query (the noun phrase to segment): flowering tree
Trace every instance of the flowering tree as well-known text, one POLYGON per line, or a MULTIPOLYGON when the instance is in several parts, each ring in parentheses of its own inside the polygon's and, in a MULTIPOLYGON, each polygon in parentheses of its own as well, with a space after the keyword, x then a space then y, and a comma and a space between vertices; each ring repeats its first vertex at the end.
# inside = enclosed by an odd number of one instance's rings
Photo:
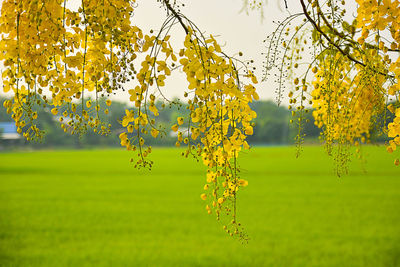
MULTIPOLYGON (((109 110, 99 103, 104 100, 107 106, 111 105, 110 95, 127 89, 133 106, 119 122, 126 130, 119 135, 121 145, 133 153, 132 161, 135 167, 151 168, 153 162, 148 158, 151 151, 144 138, 149 132, 153 138, 162 138, 169 130, 157 124, 157 117, 163 110, 156 107, 156 100, 162 100, 166 104, 175 104, 164 97, 162 89, 174 69, 181 69, 189 85, 184 90, 189 115, 180 117, 171 128, 177 133, 176 146, 186 146, 184 156, 198 158, 207 166, 205 193, 200 197, 207 201, 206 210, 224 221, 224 229, 231 235, 238 235, 242 240, 247 238, 236 218, 237 191, 248 183, 241 178, 238 163, 239 152, 249 148, 245 138, 253 133, 252 120, 257 116, 248 103, 258 99, 254 84, 258 83, 247 62, 226 54, 212 35, 204 35, 196 25, 180 11, 180 5, 171 0, 156 0, 165 10, 165 21, 156 32, 144 33, 133 16, 137 4, 135 0, 81 0, 79 10, 68 9, 67 0, 3 0, 0 19, 1 47, 0 59, 4 66, 3 76, 4 92, 13 92, 13 98, 4 102, 4 106, 14 119, 19 132, 28 140, 39 140, 44 132, 35 124, 38 108, 48 107, 59 120, 64 131, 73 134, 83 134, 89 130, 104 135, 109 134, 109 125, 101 119, 109 110), (178 48, 170 43, 172 27, 180 27, 186 35, 178 48)), ((299 1, 303 11, 284 20, 270 37, 265 70, 266 78, 275 65, 278 70, 278 102, 284 91, 283 78, 293 81, 293 88, 288 93, 295 122, 299 125, 298 145, 302 143, 302 125, 307 104, 312 105, 317 125, 321 128, 328 152, 334 154, 339 167, 346 166, 349 145, 358 145, 369 141, 371 125, 378 121, 376 116, 386 110, 388 101, 394 101, 387 109, 396 116, 387 129, 382 125, 382 130, 391 138, 387 150, 392 153, 400 143, 400 109, 398 104, 400 67, 399 51, 400 47, 399 1, 356 0, 359 6, 356 19, 352 21, 347 20, 344 1, 329 0, 321 4, 319 0, 299 1), (287 28, 299 18, 303 19, 293 28, 287 28), (302 73, 296 72, 300 64, 306 67, 302 73), (305 51, 311 51, 311 56, 302 57, 305 51)), ((261 9, 265 1, 244 1, 246 7, 261 9)), ((346 169, 338 168, 338 175, 346 169)))
MULTIPOLYGON (((285 86, 283 81, 286 77, 292 82, 288 94, 294 122, 298 124, 299 133, 297 137, 297 145, 301 144, 303 139, 302 126, 308 106, 312 106, 315 123, 322 131, 322 136, 329 154, 333 155, 336 162, 338 176, 346 171, 350 145, 360 146, 361 144, 370 142, 371 128, 379 128, 390 140, 387 145, 388 152, 393 153, 400 144, 400 108, 399 99, 400 87, 399 83, 400 73, 400 2, 396 0, 356 0, 347 5, 345 1, 298 0, 302 12, 290 16, 279 24, 275 32, 270 36, 265 67, 265 79, 274 67, 278 70, 278 103, 281 99, 285 86), (346 15, 346 8, 358 6, 356 18, 346 15), (385 128, 390 117, 394 118, 385 128)), ((262 8, 263 1, 254 1, 250 8, 262 8)), ((399 159, 395 158, 394 164, 399 166, 399 159)))
POLYGON ((146 145, 144 135, 150 133, 153 138, 162 138, 169 130, 157 125, 157 117, 162 110, 157 109, 155 103, 159 98, 168 104, 173 104, 163 96, 162 88, 174 69, 181 69, 186 76, 188 85, 184 90, 189 112, 187 117, 179 117, 172 130, 178 133, 176 146, 186 145, 184 156, 199 157, 208 168, 206 177, 205 192, 200 198, 208 201, 206 209, 209 214, 214 213, 219 219, 222 214, 229 218, 224 228, 228 233, 246 239, 236 218, 236 199, 239 188, 247 185, 247 181, 239 177, 238 157, 240 150, 249 148, 245 138, 253 133, 252 119, 257 116, 248 103, 258 98, 254 85, 257 81, 247 63, 224 53, 213 35, 205 36, 192 21, 179 12, 179 4, 169 0, 158 1, 166 11, 166 18, 158 31, 145 34, 135 22, 133 15, 137 2, 133 0, 98 1, 82 0, 78 11, 67 8, 67 0, 32 1, 28 0, 5 0, 2 5, 0 24, 1 39, 0 43, 1 51, 0 57, 5 67, 3 74, 3 92, 13 91, 13 98, 4 102, 4 106, 14 119, 19 132, 28 140, 39 140, 44 133, 35 123, 40 105, 51 108, 51 113, 59 118, 61 127, 72 134, 83 134, 90 130, 103 135, 109 134, 109 126, 101 120, 108 110, 101 108, 100 101, 104 101, 109 106, 112 102, 107 98, 113 93, 128 89, 134 108, 126 109, 126 114, 120 121, 126 130, 119 135, 122 146, 135 154, 131 160, 136 167, 151 168, 153 162, 148 158, 152 148, 146 145), (177 24, 186 34, 181 47, 172 47, 170 31, 177 24))

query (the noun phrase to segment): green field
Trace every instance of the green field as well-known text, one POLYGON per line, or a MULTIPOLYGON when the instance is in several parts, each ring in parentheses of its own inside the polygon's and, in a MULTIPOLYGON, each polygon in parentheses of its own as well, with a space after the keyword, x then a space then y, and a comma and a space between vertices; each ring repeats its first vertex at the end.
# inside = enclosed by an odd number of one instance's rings
POLYGON ((326 157, 322 147, 305 147, 302 158, 294 159, 295 149, 288 147, 271 148, 254 148, 242 157, 242 178, 249 180, 249 185, 239 195, 239 216, 251 239, 247 246, 228 236, 213 216, 207 215, 200 196, 205 179, 204 168, 193 160, 181 158, 179 149, 155 149, 151 158, 156 162, 152 171, 138 171, 129 164, 129 152, 117 150, 55 151, 4 153, 0 154, 0 266, 288 266, 400 266, 400 169, 393 166, 393 160, 384 148, 370 147, 366 149, 365 173, 357 160, 352 161, 350 174, 341 178, 334 176, 332 160, 326 157))

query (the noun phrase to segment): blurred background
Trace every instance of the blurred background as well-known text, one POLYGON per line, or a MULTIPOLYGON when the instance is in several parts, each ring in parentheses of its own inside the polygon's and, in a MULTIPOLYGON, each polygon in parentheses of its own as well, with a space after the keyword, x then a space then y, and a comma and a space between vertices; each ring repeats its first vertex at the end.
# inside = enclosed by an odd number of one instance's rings
MULTIPOLYGON (((38 126, 47 133, 40 143, 29 143, 22 138, 6 111, 0 104, 0 266, 375 266, 400 266, 400 170, 393 165, 393 158, 384 148, 385 137, 374 129, 372 138, 377 144, 362 147, 360 153, 350 148, 349 155, 350 163, 348 175, 337 177, 335 173, 335 162, 325 152, 310 109, 303 127, 306 135, 299 159, 293 143, 298 131, 298 125, 289 123, 292 115, 285 105, 279 107, 273 102, 275 85, 270 80, 256 87, 262 100, 251 104, 257 115, 253 135, 248 138, 251 149, 240 156, 241 178, 248 180, 250 184, 240 191, 238 197, 238 217, 250 239, 248 243, 243 244, 237 238, 228 236, 223 229, 223 222, 216 221, 214 215, 208 215, 205 207, 206 203, 200 198, 206 178, 205 167, 194 159, 181 157, 182 149, 173 147, 177 137, 168 131, 162 139, 146 138, 146 143, 154 147, 150 157, 154 164, 152 171, 135 169, 129 160, 136 155, 120 148, 118 136, 123 130, 119 121, 125 114, 127 94, 116 95, 103 120, 112 125, 109 136, 102 136, 89 132, 84 136, 70 135, 61 129, 59 119, 51 114, 51 107, 38 111, 38 126)), ((262 20, 259 12, 239 13, 243 0, 191 1, 182 11, 207 33, 215 35, 231 56, 243 51, 245 59, 253 59, 257 67, 256 74, 261 78, 264 58, 260 56, 266 49, 263 41, 277 26, 273 23, 299 11, 296 1, 288 1, 289 11, 283 8, 283 1, 269 1, 262 20)), ((154 7, 154 1, 141 1, 134 19, 147 32, 160 26, 165 16, 164 10, 154 7)), ((163 108, 157 121, 167 129, 186 111, 185 104, 163 108)), ((183 94, 184 79, 174 79, 165 92, 171 100, 183 94)), ((0 94, 1 104, 9 95, 0 94)), ((378 125, 387 123, 377 118, 378 125)))
MULTIPOLYGON (((110 135, 106 136, 102 136, 89 130, 87 134, 80 136, 67 133, 60 127, 59 116, 54 116, 50 113, 51 108, 39 109, 37 123, 38 127, 46 132, 44 139, 40 142, 27 142, 21 135, 17 134, 15 126, 10 115, 6 113, 4 106, 0 108, 0 149, 30 148, 35 149, 62 148, 79 148, 102 147, 120 147, 118 135, 124 130, 120 122, 125 114, 125 109, 130 107, 124 102, 113 101, 110 107, 107 107, 101 99, 98 103, 103 103, 101 109, 108 108, 109 112, 107 115, 103 113, 101 119, 107 124, 111 124, 110 135)), ((297 134, 298 130, 296 124, 290 125, 291 113, 286 107, 278 107, 273 101, 259 101, 251 104, 252 108, 257 112, 258 116, 255 123, 254 135, 249 137, 249 143, 253 145, 282 145, 291 143, 297 134)), ((156 121, 158 125, 168 130, 172 125, 176 123, 178 117, 184 115, 189 115, 184 104, 161 107, 162 103, 158 102, 156 107, 161 111, 156 121)), ((153 139, 149 133, 145 140, 149 145, 164 146, 173 146, 176 141, 176 134, 172 131, 167 133, 165 137, 161 139, 153 139)), ((314 126, 314 122, 310 111, 308 116, 309 122, 305 124, 304 130, 307 135, 308 142, 318 142, 319 130, 314 126)), ((0 102, 3 103, 5 99, 0 97, 0 102)))
MULTIPOLYGON (((102 136, 97 134, 90 130, 84 135, 80 136, 67 133, 60 127, 59 116, 53 116, 50 111, 52 107, 39 109, 37 123, 38 127, 46 133, 42 141, 38 142, 28 142, 18 134, 12 119, 3 106, 0 107, 0 150, 6 150, 22 148, 40 149, 59 148, 66 148, 119 147, 119 140, 118 135, 124 131, 120 122, 125 114, 125 109, 132 107, 125 102, 113 101, 110 107, 105 106, 105 100, 100 100, 102 110, 108 108, 109 114, 102 114, 102 120, 107 124, 111 124, 110 128, 111 132, 108 136, 102 136)), ((269 100, 251 102, 251 107, 257 113, 257 117, 254 121, 255 125, 253 135, 248 137, 248 144, 255 146, 265 146, 288 145, 293 144, 295 136, 299 133, 298 124, 289 122, 292 118, 291 112, 284 106, 277 106, 277 104, 269 100)), ((147 144, 154 146, 171 146, 175 144, 176 140, 176 133, 168 130, 171 126, 176 123, 178 117, 184 115, 188 115, 187 109, 185 104, 173 105, 162 108, 162 102, 157 102, 157 108, 162 111, 156 121, 158 125, 167 130, 164 138, 153 139, 150 134, 145 139, 147 144)), ((317 144, 321 143, 319 139, 320 131, 314 124, 314 119, 312 115, 312 108, 305 115, 301 133, 305 134, 305 144, 317 144)), ((387 140, 384 134, 380 133, 376 128, 372 133, 372 141, 382 143, 387 140)), ((376 122, 377 126, 392 121, 391 114, 382 114, 381 118, 390 117, 383 121, 378 118, 376 122)), ((0 102, 3 103, 6 98, 0 96, 0 102)), ((179 103, 178 99, 173 100, 179 103)))
MULTIPOLYGON (((249 185, 238 193, 238 218, 250 239, 246 245, 236 238, 228 236, 222 228, 224 222, 217 222, 214 215, 208 215, 205 208, 206 203, 200 198, 206 178, 204 165, 194 159, 180 156, 184 149, 172 148, 176 138, 172 134, 154 143, 150 158, 155 163, 151 171, 135 169, 129 160, 134 154, 119 147, 118 135, 122 130, 118 121, 124 114, 125 104, 114 100, 105 119, 111 123, 111 133, 107 137, 89 133, 81 137, 62 132, 57 119, 45 108, 38 115, 40 126, 47 132, 41 143, 28 143, 20 137, 4 108, 0 107, 1 150, 0 155, 0 266, 400 266, 400 170, 394 166, 392 157, 383 146, 363 146, 360 154, 351 148, 349 173, 342 177, 335 176, 335 163, 325 152, 318 139, 319 134, 313 123, 310 110, 304 130, 307 134, 299 159, 295 157, 297 149, 292 146, 297 130, 295 124, 289 124, 290 114, 286 108, 267 101, 256 102, 252 104, 258 115, 255 121, 254 135, 248 138, 252 148, 240 155, 240 177, 249 181, 249 185)), ((169 127, 185 109, 184 104, 179 111, 177 106, 167 107, 160 114, 160 122, 169 127)))

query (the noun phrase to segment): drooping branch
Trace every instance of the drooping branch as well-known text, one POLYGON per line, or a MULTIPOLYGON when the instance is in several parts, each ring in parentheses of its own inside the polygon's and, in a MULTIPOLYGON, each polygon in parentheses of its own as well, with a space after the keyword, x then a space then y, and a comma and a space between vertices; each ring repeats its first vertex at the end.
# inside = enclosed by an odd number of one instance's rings
MULTIPOLYGON (((318 1, 316 1, 318 16, 320 16, 324 22, 327 27, 337 36, 350 43, 354 45, 355 45, 359 44, 355 41, 346 37, 343 33, 337 31, 329 22, 321 10, 320 6, 318 1)), ((379 49, 378 47, 372 44, 368 43, 365 42, 365 46, 368 48, 375 49, 379 49)), ((400 52, 400 50, 399 49, 395 49, 387 48, 387 51, 394 52, 400 52)))
MULTIPOLYGON (((300 0, 304 14, 305 15, 307 19, 320 34, 332 45, 342 54, 355 63, 364 67, 368 66, 364 63, 358 60, 351 55, 347 52, 345 51, 328 36, 318 25, 315 21, 310 15, 307 10, 304 0, 300 0)), ((396 78, 394 76, 389 74, 374 70, 377 73, 384 76, 392 78, 396 78)))
POLYGON ((183 22, 181 16, 179 16, 179 15, 174 9, 169 2, 169 0, 163 0, 163 2, 168 10, 175 16, 173 17, 176 17, 181 25, 185 31, 186 34, 190 33, 189 32, 188 28, 187 27, 183 22))

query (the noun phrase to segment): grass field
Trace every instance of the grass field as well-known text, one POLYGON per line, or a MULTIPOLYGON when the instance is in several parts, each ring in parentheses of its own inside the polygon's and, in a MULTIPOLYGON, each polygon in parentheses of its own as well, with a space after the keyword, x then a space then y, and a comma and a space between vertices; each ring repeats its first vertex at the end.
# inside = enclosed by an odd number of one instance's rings
POLYGON ((130 153, 121 150, 55 151, 4 153, 0 154, 0 266, 287 266, 400 266, 400 169, 394 166, 392 158, 382 148, 368 147, 365 154, 368 161, 365 165, 366 174, 357 160, 352 163, 350 175, 338 179, 333 173, 333 164, 320 147, 305 147, 302 157, 298 159, 294 158, 295 149, 288 147, 255 148, 242 157, 242 177, 249 180, 249 185, 241 192, 239 202, 239 216, 251 239, 247 246, 227 236, 213 216, 207 215, 200 197, 205 179, 204 168, 193 160, 183 159, 178 149, 155 149, 152 157, 156 164, 152 171, 137 171, 129 163, 130 153))

